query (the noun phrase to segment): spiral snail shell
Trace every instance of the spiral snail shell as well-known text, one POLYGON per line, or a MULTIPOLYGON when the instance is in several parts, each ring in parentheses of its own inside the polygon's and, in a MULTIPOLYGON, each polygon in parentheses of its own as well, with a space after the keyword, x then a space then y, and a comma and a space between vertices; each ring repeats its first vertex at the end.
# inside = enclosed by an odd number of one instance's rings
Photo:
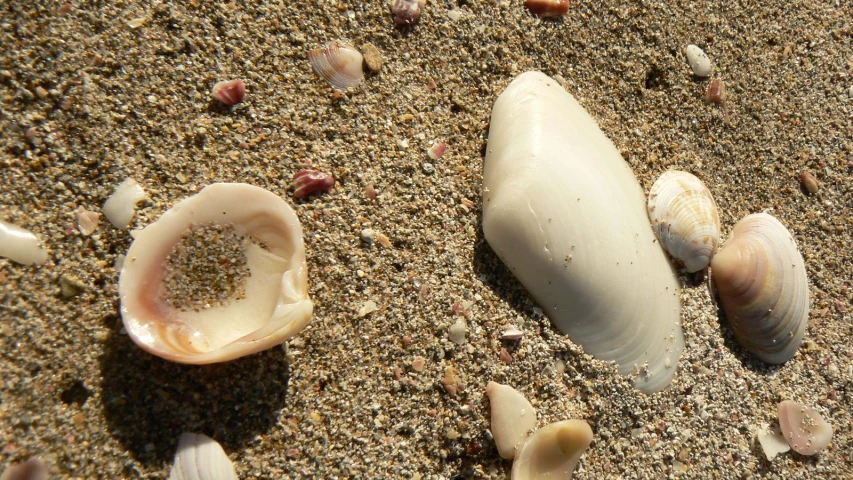
POLYGON ((724 310, 736 337, 740 344, 765 362, 779 364, 792 358, 803 339, 808 318, 809 306, 808 282, 803 259, 789 231, 774 217, 766 213, 747 215, 736 224, 729 239, 711 260, 711 276, 724 310))

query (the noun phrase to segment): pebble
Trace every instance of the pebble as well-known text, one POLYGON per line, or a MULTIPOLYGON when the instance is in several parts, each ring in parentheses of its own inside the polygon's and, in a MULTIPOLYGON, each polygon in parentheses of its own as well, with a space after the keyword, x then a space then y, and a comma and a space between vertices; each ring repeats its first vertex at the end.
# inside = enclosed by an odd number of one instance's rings
POLYGON ((435 172, 435 168, 432 164, 428 163, 423 163, 422 165, 422 169, 425 174, 430 175, 434 173, 435 172))
POLYGON ((699 77, 706 78, 710 76, 712 72, 712 67, 711 60, 703 50, 697 46, 690 44, 685 49, 685 56, 694 74, 699 77))
POLYGON ((466 338, 467 328, 465 322, 460 318, 453 324, 449 327, 448 332, 448 338, 457 345, 461 345, 465 343, 466 338))
POLYGON ((383 59, 380 50, 374 44, 367 42, 361 45, 361 52, 363 56, 364 62, 369 71, 375 73, 379 71, 383 64, 383 59))
POLYGON ((67 274, 63 274, 59 280, 62 297, 69 298, 78 295, 86 289, 86 285, 78 278, 72 275, 67 274))
POLYGON ((816 194, 819 189, 819 184, 816 178, 808 171, 804 170, 800 175, 800 179, 803 186, 810 194, 816 194))
POLYGON ((378 235, 376 231, 367 227, 360 232, 360 237, 361 241, 367 245, 372 245, 376 240, 378 235))

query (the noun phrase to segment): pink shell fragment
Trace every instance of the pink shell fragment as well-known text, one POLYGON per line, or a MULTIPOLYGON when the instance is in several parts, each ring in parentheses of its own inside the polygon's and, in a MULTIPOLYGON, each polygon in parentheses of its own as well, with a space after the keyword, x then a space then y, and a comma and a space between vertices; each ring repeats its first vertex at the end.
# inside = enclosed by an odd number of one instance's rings
POLYGON ((242 80, 236 79, 238 80, 222 81, 217 83, 213 88, 212 93, 212 97, 223 104, 228 106, 232 106, 243 101, 245 94, 245 85, 242 80))
POLYGON ((794 451, 803 455, 814 455, 827 447, 831 440, 833 433, 832 427, 815 409, 807 407, 797 402, 786 400, 778 404, 779 422, 783 436, 794 451))
POLYGON ((328 192, 335 186, 335 178, 330 174, 314 170, 305 169, 297 173, 293 177, 293 182, 295 187, 294 198, 301 198, 319 191, 328 192))
POLYGON ((511 326, 502 332, 501 339, 504 340, 521 340, 524 336, 524 332, 516 328, 511 326))
POLYGON ((428 155, 432 160, 436 160, 442 157, 446 151, 447 147, 447 143, 441 142, 440 143, 436 143, 428 149, 428 155))

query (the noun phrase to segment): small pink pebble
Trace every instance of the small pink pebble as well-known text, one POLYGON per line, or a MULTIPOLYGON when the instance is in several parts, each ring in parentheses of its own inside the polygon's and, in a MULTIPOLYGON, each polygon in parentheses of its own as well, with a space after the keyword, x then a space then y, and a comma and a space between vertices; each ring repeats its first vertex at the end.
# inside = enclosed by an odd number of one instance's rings
POLYGON ((434 144, 433 146, 429 148, 427 152, 429 157, 433 160, 436 160, 442 157, 446 151, 447 147, 447 144, 443 142, 439 142, 434 144))
POLYGON ((295 187, 294 198, 301 198, 318 191, 328 192, 335 186, 335 178, 330 174, 314 170, 305 169, 297 173, 293 177, 293 182, 295 187))
POLYGON ((217 83, 213 88, 212 93, 212 97, 216 100, 228 106, 233 106, 243 101, 245 94, 245 83, 241 80, 236 80, 222 81, 217 83))

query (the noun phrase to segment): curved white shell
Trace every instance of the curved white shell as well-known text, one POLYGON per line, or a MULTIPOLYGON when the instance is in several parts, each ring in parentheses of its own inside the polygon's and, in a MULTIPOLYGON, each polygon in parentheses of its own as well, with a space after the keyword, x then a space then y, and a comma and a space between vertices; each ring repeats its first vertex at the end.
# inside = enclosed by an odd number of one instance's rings
POLYGON ((146 195, 142 186, 132 178, 128 178, 119 185, 111 196, 107 199, 102 208, 103 213, 113 226, 123 229, 128 227, 134 216, 136 204, 147 196, 146 195))
POLYGON ((202 434, 184 433, 179 437, 178 448, 170 474, 169 480, 237 480, 238 478, 232 463, 220 445, 214 440, 202 434))
POLYGON ((15 262, 25 265, 32 265, 45 263, 48 258, 48 253, 44 246, 37 236, 28 230, 7 222, 0 220, 0 257, 5 257, 15 262))
POLYGON ((333 41, 323 47, 312 50, 308 53, 308 59, 312 66, 313 71, 319 76, 325 80, 334 88, 342 90, 357 86, 363 80, 363 55, 353 47, 333 41))
POLYGON ((769 363, 783 363, 793 357, 803 338, 808 319, 809 305, 808 281, 803 259, 789 231, 774 217, 766 213, 749 215, 738 222, 733 229, 731 236, 713 258, 711 262, 711 277, 734 334, 741 345, 761 359, 769 363))
POLYGON ((500 455, 507 460, 515 457, 518 447, 536 427, 536 413, 532 405, 520 392, 509 386, 490 381, 487 385, 486 390, 489 397, 491 418, 490 423, 490 428, 500 455))
POLYGON ((517 77, 499 97, 493 109, 484 170, 483 227, 487 242, 536 300, 557 328, 595 357, 616 363, 622 375, 635 375, 635 386, 648 394, 664 389, 673 378, 684 344, 679 320, 680 314, 679 287, 674 271, 651 229, 644 206, 645 196, 630 168, 590 115, 555 81, 540 72, 528 72, 517 77))
POLYGON ((715 202, 709 190, 698 178, 687 172, 671 170, 662 174, 651 188, 648 199, 648 214, 655 234, 663 246, 672 257, 683 263, 688 272, 695 272, 705 268, 709 263, 720 242, 720 220, 715 202))
POLYGON ((786 400, 778 405, 780 428, 785 439, 796 452, 805 455, 813 455, 828 447, 833 435, 833 428, 815 409, 807 407, 797 402, 786 400))
POLYGON ((313 306, 307 292, 307 270, 300 222, 293 211, 283 199, 262 188, 240 183, 218 183, 207 187, 197 194, 178 203, 155 222, 137 232, 124 261, 119 280, 122 319, 129 336, 142 348, 158 356, 180 363, 203 364, 227 361, 276 346, 295 335, 305 327, 311 318, 313 306), (268 250, 252 242, 245 242, 246 254, 250 275, 245 284, 245 300, 199 311, 180 311, 160 299, 163 282, 163 269, 167 258, 184 233, 193 225, 210 224, 232 225, 238 234, 253 236, 265 244, 268 250))
POLYGON ((580 458, 592 441, 593 435, 591 428, 584 420, 565 420, 548 425, 537 431, 523 444, 514 461, 511 476, 512 480, 520 480, 571 479, 574 470, 580 458))

